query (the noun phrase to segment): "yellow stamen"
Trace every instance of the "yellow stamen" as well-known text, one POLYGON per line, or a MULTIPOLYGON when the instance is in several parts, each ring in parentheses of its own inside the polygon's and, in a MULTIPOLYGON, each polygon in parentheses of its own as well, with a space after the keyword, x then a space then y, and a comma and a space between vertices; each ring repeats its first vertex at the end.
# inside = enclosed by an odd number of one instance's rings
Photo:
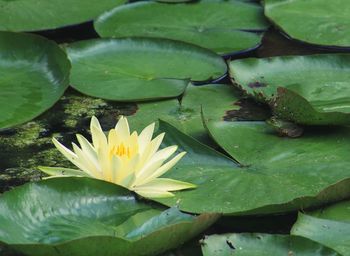
POLYGON ((110 150, 109 155, 111 159, 113 155, 123 156, 126 155, 129 159, 131 156, 130 148, 126 146, 125 147, 123 143, 122 143, 117 146, 112 146, 114 147, 110 150))

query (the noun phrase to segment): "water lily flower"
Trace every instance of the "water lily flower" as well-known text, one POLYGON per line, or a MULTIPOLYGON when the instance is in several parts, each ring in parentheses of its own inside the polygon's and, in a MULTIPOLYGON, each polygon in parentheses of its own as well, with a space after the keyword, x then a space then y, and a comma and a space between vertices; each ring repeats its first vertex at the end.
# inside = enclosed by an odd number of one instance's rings
POLYGON ((155 124, 153 123, 148 126, 139 134, 135 131, 130 134, 127 118, 121 116, 114 129, 110 130, 107 137, 104 133, 97 118, 92 116, 90 127, 92 138, 92 144, 82 135, 77 134, 77 139, 81 147, 72 142, 73 152, 53 138, 53 142, 57 149, 80 170, 55 167, 40 167, 40 170, 55 177, 60 176, 86 176, 111 182, 122 186, 137 193, 142 196, 154 198, 175 196, 171 191, 187 189, 197 187, 193 184, 167 178, 159 178, 168 171, 184 156, 186 152, 182 152, 176 155, 171 160, 165 161, 174 154, 177 149, 176 145, 171 146, 158 150, 164 137, 165 133, 160 134, 152 139, 154 131, 155 124))

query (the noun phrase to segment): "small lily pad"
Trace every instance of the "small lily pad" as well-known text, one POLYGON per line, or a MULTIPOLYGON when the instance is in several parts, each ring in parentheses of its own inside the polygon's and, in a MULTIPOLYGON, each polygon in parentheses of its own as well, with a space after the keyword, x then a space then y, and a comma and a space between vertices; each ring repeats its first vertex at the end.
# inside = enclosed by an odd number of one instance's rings
POLYGON ((230 64, 230 74, 237 86, 247 94, 269 104, 277 117, 286 120, 306 125, 329 125, 350 124, 350 54, 324 54, 320 55, 277 57, 257 59, 253 58, 232 61, 230 64))
POLYGON ((221 2, 215 1, 200 1, 196 3, 180 4, 172 4, 151 2, 139 2, 125 5, 102 14, 95 22, 96 31, 103 37, 125 37, 136 36, 173 39, 195 44, 212 50, 220 54, 226 54, 248 49, 257 46, 260 42, 262 36, 262 32, 266 30, 269 25, 264 18, 261 6, 251 3, 246 3, 238 1, 221 2))
POLYGON ((298 219, 291 232, 292 234, 304 237, 324 245, 336 251, 342 255, 349 255, 350 247, 350 201, 346 201, 305 214, 299 213, 298 219))
POLYGON ((0 108, 1 112, 0 119, 0 129, 6 128, 29 121, 42 113, 51 107, 61 97, 68 86, 69 80, 70 63, 66 55, 57 44, 39 36, 27 34, 19 34, 11 32, 0 32, 0 75, 0 108))
POLYGON ((280 28, 292 38, 312 44, 335 47, 350 47, 350 36, 348 32, 348 28, 350 24, 350 8, 348 0, 335 0, 331 1, 327 0, 295 0, 291 1, 279 0, 265 0, 264 3, 265 11, 265 15, 280 28))
POLYGON ((27 255, 36 256, 89 256, 102 255, 106 256, 129 255, 154 255, 169 249, 176 247, 206 228, 217 219, 217 215, 205 215, 195 216, 181 212, 176 208, 165 209, 162 207, 138 200, 130 191, 113 184, 88 178, 71 178, 56 178, 24 185, 3 194, 0 199, 0 241, 27 255))
POLYGON ((126 2, 126 0, 105 0, 93 1, 88 4, 80 0, 27 0, 0 0, 0 30, 11 31, 30 31, 50 29, 81 23, 93 19, 102 13, 126 2))
POLYGON ((240 234, 235 234, 213 235, 206 237, 202 241, 202 251, 204 256, 228 256, 232 255, 239 256, 257 256, 255 255, 264 256, 280 255, 317 256, 339 256, 336 252, 308 239, 294 236, 284 235, 261 234, 257 233, 244 233, 240 234))
POLYGON ((68 55, 72 62, 71 82, 73 87, 83 93, 92 96, 110 100, 123 101, 141 101, 177 97, 183 93, 189 81, 204 81, 217 78, 225 74, 227 67, 223 59, 215 53, 197 46, 175 41, 163 39, 128 38, 126 39, 100 39, 83 41, 71 44, 67 48, 68 55))

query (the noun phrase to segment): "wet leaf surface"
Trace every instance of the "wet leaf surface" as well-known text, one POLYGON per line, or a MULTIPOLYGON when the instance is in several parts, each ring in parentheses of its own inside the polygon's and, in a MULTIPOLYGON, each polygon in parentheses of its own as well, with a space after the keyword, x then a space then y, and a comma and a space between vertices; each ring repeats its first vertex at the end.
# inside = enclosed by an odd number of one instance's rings
POLYGON ((128 37, 135 36, 165 38, 182 41, 198 45, 212 50, 220 54, 227 54, 248 49, 253 48, 259 44, 262 36, 262 32, 269 26, 263 15, 261 6, 251 3, 244 3, 237 1, 200 1, 194 3, 173 5, 164 3, 146 2, 139 2, 125 5, 107 12, 100 16, 95 22, 95 27, 98 33, 103 37, 128 37))
POLYGON ((0 32, 0 75, 0 107, 1 111, 0 120, 0 130, 6 128, 26 122, 31 120, 51 107, 61 97, 68 86, 68 82, 70 68, 70 64, 65 54, 59 47, 59 46, 48 40, 38 36, 26 34, 20 34, 9 32, 0 32))
POLYGON ((70 79, 73 87, 79 91, 90 96, 111 100, 120 101, 141 101, 171 98, 177 97, 183 93, 189 81, 204 81, 217 78, 225 74, 227 69, 226 64, 222 58, 211 51, 190 44, 162 39, 129 38, 125 39, 100 39, 83 41, 71 44, 67 48, 68 55, 72 63, 72 70, 70 79))

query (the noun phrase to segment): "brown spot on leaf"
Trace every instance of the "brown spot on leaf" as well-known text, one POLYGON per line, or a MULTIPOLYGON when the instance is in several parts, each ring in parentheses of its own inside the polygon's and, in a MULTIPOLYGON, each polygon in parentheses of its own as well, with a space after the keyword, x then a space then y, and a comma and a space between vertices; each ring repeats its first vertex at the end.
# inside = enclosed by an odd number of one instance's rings
POLYGON ((256 81, 257 82, 252 82, 248 84, 248 87, 253 88, 253 89, 256 88, 266 87, 267 85, 267 84, 256 81))
POLYGON ((233 105, 241 107, 239 109, 231 110, 226 111, 225 115, 223 118, 224 121, 256 121, 265 120, 269 118, 270 116, 270 109, 266 106, 262 104, 256 102, 250 99, 241 99, 233 104, 233 105))

